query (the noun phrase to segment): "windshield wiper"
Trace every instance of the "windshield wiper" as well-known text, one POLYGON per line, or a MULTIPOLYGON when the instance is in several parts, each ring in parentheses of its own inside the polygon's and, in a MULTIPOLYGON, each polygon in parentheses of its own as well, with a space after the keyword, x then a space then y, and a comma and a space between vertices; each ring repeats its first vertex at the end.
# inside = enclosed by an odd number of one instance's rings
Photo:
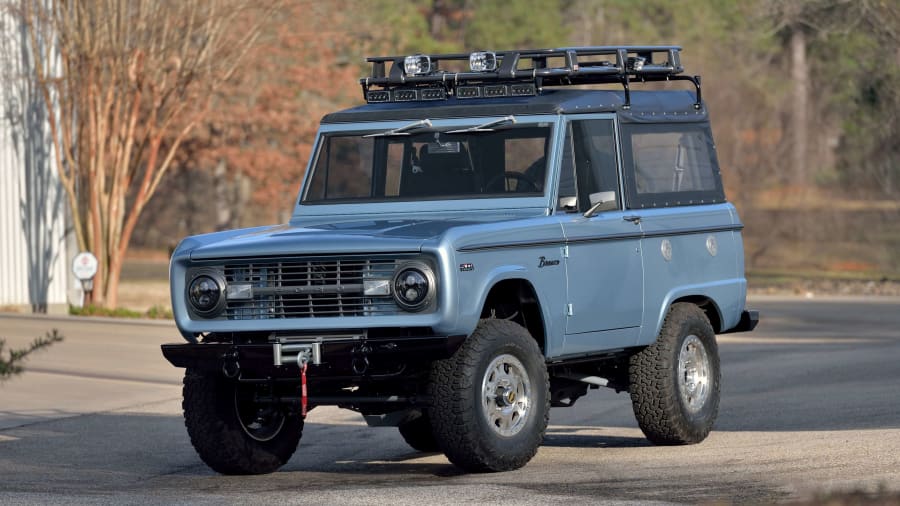
POLYGON ((515 117, 510 115, 499 120, 492 121, 484 124, 472 127, 444 132, 446 134, 455 134, 479 132, 494 132, 498 127, 514 125, 516 121, 515 117))
POLYGON ((432 126, 431 120, 424 119, 393 129, 381 132, 364 135, 363 137, 367 138, 385 136, 391 136, 410 135, 409 132, 423 128, 428 128, 432 126))

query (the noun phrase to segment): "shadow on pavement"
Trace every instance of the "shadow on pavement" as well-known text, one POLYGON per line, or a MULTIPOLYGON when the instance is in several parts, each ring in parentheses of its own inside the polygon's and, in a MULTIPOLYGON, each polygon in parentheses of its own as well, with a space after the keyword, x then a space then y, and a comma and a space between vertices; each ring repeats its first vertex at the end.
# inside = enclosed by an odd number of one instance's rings
MULTIPOLYGON (((487 498, 502 475, 503 495, 518 489, 528 494, 561 493, 591 501, 598 497, 618 497, 633 500, 682 500, 695 503, 713 497, 741 498, 742 492, 751 494, 751 501, 768 502, 779 497, 776 491, 749 481, 731 482, 706 471, 705 482, 692 489, 674 491, 680 476, 668 476, 670 486, 617 471, 603 479, 596 477, 588 481, 568 474, 588 472, 593 477, 592 463, 602 452, 580 454, 574 449, 631 448, 650 447, 642 437, 580 433, 597 430, 590 426, 549 428, 544 447, 563 449, 563 456, 551 450, 521 470, 498 474, 465 474, 439 454, 412 453, 395 428, 369 428, 357 423, 308 423, 302 441, 291 461, 276 473, 259 476, 220 476, 206 467, 192 449, 180 415, 145 413, 107 413, 60 419, 0 431, 0 504, 7 497, 32 498, 36 502, 90 502, 110 494, 119 494, 126 503, 140 498, 153 498, 147 503, 229 502, 290 496, 293 502, 322 496, 340 500, 342 494, 368 490, 383 498, 389 489, 410 498, 421 488, 450 487, 443 490, 482 488, 487 498), (543 477, 548 473, 566 482, 562 489, 548 487, 543 477), (571 459, 587 459, 584 465, 566 469, 558 467, 560 457, 571 466, 571 459)), ((452 501, 452 496, 443 496, 441 503, 452 501)), ((618 459, 632 459, 617 451, 618 459)), ((111 496, 108 502, 120 502, 111 496)))

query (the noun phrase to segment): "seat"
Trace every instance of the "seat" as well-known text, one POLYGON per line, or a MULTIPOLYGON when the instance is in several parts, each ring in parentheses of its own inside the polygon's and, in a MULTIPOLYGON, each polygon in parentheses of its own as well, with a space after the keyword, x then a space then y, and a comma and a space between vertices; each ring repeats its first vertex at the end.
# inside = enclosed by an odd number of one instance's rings
POLYGON ((467 148, 461 144, 456 152, 443 151, 433 152, 430 149, 431 144, 424 144, 419 151, 418 163, 410 164, 403 175, 400 186, 400 195, 405 196, 420 197, 448 195, 465 195, 474 193, 476 189, 474 174, 467 148))

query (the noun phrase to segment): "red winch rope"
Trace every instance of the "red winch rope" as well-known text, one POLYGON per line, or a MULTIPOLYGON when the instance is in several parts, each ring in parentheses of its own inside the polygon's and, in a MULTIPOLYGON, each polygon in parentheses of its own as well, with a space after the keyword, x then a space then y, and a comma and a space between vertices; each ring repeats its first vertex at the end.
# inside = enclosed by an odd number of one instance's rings
POLYGON ((301 367, 301 415, 305 418, 307 414, 308 393, 307 390, 307 378, 306 374, 307 370, 307 365, 305 361, 301 367))

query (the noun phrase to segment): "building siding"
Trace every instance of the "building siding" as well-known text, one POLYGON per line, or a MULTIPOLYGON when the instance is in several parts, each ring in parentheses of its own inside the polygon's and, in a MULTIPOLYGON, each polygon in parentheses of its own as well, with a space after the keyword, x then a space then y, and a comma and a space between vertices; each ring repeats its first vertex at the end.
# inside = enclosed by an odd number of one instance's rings
POLYGON ((32 66, 22 49, 25 36, 20 26, 7 9, 9 2, 0 0, 0 306, 15 306, 37 311, 57 312, 66 308, 68 280, 68 256, 65 245, 66 200, 55 167, 50 136, 43 102, 29 77, 32 66))

